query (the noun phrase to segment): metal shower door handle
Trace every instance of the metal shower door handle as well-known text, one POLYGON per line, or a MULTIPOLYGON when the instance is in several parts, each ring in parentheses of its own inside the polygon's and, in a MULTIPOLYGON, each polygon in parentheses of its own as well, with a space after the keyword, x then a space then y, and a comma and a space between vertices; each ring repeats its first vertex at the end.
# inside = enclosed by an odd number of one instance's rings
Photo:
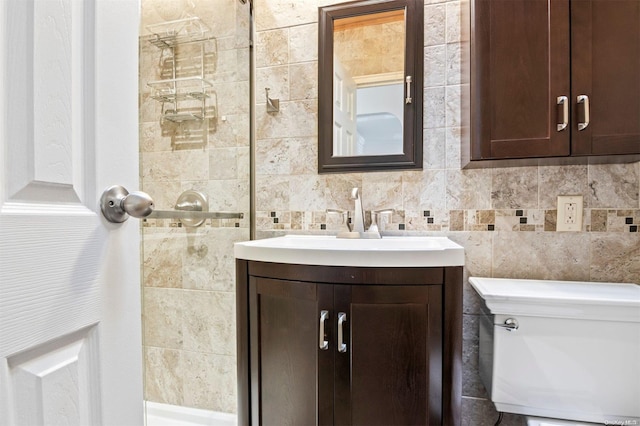
POLYGON ((131 216, 138 218, 143 218, 150 215, 154 209, 154 201, 146 192, 136 191, 130 193, 123 187, 119 185, 114 185, 104 190, 100 200, 100 207, 103 215, 109 222, 116 223, 121 223, 127 220, 131 216))

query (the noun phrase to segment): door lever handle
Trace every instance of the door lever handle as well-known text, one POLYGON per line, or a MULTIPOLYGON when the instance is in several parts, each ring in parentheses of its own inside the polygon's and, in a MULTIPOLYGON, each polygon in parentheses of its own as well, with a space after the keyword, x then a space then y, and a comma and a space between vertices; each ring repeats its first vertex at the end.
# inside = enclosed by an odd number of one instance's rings
POLYGON ((116 223, 121 223, 127 220, 131 216, 138 218, 143 218, 148 216, 154 211, 154 201, 146 192, 136 191, 130 193, 123 187, 119 185, 114 185, 104 190, 100 200, 100 205, 102 213, 109 222, 116 223))

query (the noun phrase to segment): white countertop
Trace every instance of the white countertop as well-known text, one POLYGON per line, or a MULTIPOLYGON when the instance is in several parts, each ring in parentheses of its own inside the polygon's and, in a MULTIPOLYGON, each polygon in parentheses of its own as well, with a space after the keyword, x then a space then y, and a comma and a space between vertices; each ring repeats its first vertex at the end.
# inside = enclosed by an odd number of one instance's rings
POLYGON ((464 266, 464 248, 445 237, 384 237, 380 239, 339 239, 334 236, 302 235, 290 235, 288 236, 235 243, 234 248, 235 257, 239 259, 280 263, 335 266, 376 267, 429 267, 464 266))

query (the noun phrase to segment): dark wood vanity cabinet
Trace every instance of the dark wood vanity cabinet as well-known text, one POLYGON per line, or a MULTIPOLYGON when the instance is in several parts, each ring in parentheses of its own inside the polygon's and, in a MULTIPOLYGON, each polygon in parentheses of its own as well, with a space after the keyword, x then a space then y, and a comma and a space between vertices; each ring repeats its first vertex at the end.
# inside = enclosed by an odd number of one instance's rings
POLYGON ((282 264, 237 260, 237 275, 239 425, 459 425, 461 396, 461 351, 462 267, 430 268, 357 268, 282 264))
POLYGON ((570 157, 627 154, 640 154, 640 0, 473 0, 471 11, 472 45, 471 52, 471 160, 547 157, 570 157))

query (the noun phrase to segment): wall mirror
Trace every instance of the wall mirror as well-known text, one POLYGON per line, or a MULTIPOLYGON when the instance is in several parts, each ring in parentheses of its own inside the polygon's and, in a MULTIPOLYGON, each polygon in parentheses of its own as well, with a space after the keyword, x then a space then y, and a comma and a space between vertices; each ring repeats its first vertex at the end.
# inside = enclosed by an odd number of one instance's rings
POLYGON ((339 4, 319 8, 319 147, 319 173, 422 168, 423 6, 423 0, 366 0, 339 4))

